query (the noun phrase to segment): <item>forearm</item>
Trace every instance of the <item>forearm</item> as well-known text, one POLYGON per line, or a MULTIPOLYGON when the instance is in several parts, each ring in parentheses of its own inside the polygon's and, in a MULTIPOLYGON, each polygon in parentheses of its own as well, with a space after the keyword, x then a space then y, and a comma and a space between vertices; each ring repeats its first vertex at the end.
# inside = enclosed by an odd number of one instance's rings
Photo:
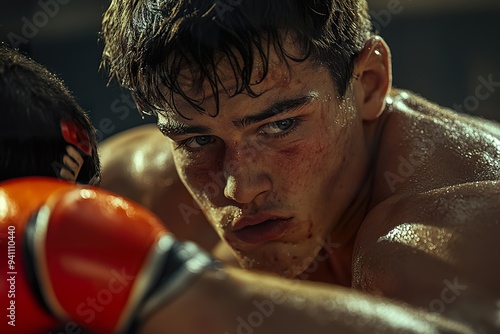
POLYGON ((385 300, 362 294, 352 290, 339 287, 307 283, 303 281, 290 281, 254 273, 234 268, 227 268, 225 277, 209 272, 200 277, 197 282, 174 301, 148 319, 141 328, 140 333, 145 334, 168 333, 187 334, 222 334, 245 333, 273 334, 286 332, 323 334, 332 333, 472 333, 466 328, 438 317, 385 300))

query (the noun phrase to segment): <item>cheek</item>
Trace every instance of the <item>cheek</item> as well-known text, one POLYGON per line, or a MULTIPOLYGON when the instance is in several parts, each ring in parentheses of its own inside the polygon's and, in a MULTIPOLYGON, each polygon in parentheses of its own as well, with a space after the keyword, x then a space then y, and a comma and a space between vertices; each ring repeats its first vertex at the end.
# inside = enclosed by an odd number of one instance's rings
MULTIPOLYGON (((188 158, 190 156, 177 152, 174 155, 175 164, 179 175, 183 182, 194 195, 199 202, 206 202, 206 196, 201 194, 206 194, 211 197, 219 194, 223 192, 224 186, 223 181, 216 171, 215 166, 209 166, 208 159, 198 159, 188 158), (204 161, 203 163, 195 162, 197 161, 204 161)), ((212 165, 215 162, 211 162, 212 165)), ((222 175, 222 172, 218 173, 222 175)))
POLYGON ((292 146, 278 153, 275 158, 280 167, 279 170, 280 174, 294 175, 298 178, 290 178, 289 181, 293 183, 298 181, 316 170, 318 165, 321 165, 321 161, 328 149, 326 144, 309 137, 308 141, 304 140, 300 143, 292 146))
POLYGON ((222 171, 217 171, 213 169, 207 169, 191 168, 188 167, 184 169, 185 178, 189 181, 186 183, 196 198, 203 206, 207 206, 211 203, 215 201, 216 198, 223 196, 225 184, 225 180, 222 171))
MULTIPOLYGON (((309 193, 317 191, 323 187, 328 183, 328 179, 334 176, 336 170, 342 163, 344 157, 340 148, 339 138, 333 138, 327 135, 322 136, 316 136, 307 138, 299 143, 279 152, 274 159, 279 167, 274 176, 279 178, 284 181, 284 186, 288 192, 296 194, 305 192, 309 193)), ((323 131, 318 128, 318 132, 323 131)))

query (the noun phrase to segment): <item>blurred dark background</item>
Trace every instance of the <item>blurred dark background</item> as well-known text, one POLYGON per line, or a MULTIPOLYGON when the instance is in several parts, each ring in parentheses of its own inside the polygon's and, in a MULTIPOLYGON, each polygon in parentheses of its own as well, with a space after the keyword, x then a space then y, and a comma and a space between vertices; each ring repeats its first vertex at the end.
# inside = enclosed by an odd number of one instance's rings
MULTIPOLYGON (((393 56, 394 86, 409 89, 444 106, 460 111, 500 121, 500 0, 368 0, 374 24, 391 48, 393 56)), ((98 40, 101 17, 110 0, 0 0, 0 40, 18 48, 62 77, 79 102, 89 113, 101 140, 135 125, 154 122, 154 117, 141 117, 133 105, 127 92, 123 91, 114 83, 108 86, 106 73, 98 70, 102 46, 98 40)))

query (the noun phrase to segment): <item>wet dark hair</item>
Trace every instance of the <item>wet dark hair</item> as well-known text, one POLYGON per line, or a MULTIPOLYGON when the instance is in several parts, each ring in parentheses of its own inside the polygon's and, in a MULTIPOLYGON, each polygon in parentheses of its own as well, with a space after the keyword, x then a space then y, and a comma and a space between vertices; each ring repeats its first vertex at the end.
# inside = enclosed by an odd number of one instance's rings
POLYGON ((195 78, 195 86, 199 88, 206 79, 209 83, 216 99, 219 91, 225 89, 219 79, 217 64, 223 57, 230 61, 237 84, 234 95, 245 92, 255 97, 251 87, 250 77, 254 63, 263 63, 263 75, 261 80, 265 78, 268 68, 270 47, 274 47, 280 57, 286 61, 303 61, 309 58, 327 65, 330 70, 338 96, 344 96, 353 73, 355 59, 371 34, 371 27, 366 0, 114 0, 104 15, 101 37, 105 44, 101 66, 109 70, 111 79, 116 78, 122 86, 130 89, 140 109, 146 112, 156 112, 167 107, 176 108, 168 104, 173 94, 179 94, 202 113, 201 102, 188 96, 177 81, 181 70, 188 68, 195 78), (285 51, 283 36, 291 36, 303 52, 304 57, 295 58, 285 51), (254 59, 256 50, 258 59, 254 59))
POLYGON ((16 51, 4 45, 0 45, 0 181, 18 177, 33 176, 59 177, 63 157, 66 152, 66 146, 71 145, 64 139, 61 129, 61 120, 72 122, 82 128, 88 137, 88 143, 80 143, 92 147, 91 157, 80 151, 84 161, 76 182, 87 184, 95 175, 99 175, 100 169, 95 132, 87 114, 83 111, 60 79, 36 62, 16 51))

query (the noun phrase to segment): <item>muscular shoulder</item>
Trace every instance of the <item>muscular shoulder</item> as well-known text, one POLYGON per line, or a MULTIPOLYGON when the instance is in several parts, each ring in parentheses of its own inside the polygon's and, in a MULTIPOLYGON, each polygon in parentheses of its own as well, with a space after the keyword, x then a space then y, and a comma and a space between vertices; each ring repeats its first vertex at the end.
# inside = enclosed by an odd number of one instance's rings
POLYGON ((163 136, 154 124, 149 124, 141 126, 135 127, 112 136, 99 144, 99 151, 102 163, 104 166, 116 163, 136 166, 140 170, 141 160, 139 157, 149 158, 158 156, 158 153, 165 152, 166 158, 170 159, 171 156, 167 138, 163 136))
POLYGON ((374 183, 374 201, 378 203, 393 195, 409 195, 464 183, 495 180, 500 180, 500 127, 497 123, 462 115, 436 105, 423 99, 405 92, 398 92, 393 97, 388 109, 388 115, 380 141, 374 183))
POLYGON ((496 265, 500 260, 500 244, 498 240, 500 233, 500 181, 483 181, 436 189, 411 196, 395 196, 389 198, 375 207, 367 217, 358 235, 353 264, 353 284, 356 288, 397 299, 434 311, 438 308, 447 313, 464 312, 464 307, 477 303, 478 307, 485 307, 484 314, 493 312, 494 300, 500 293, 500 268, 496 265), (454 294, 450 292, 450 285, 455 287, 454 294), (451 304, 451 300, 460 302, 451 304))
POLYGON ((142 202, 138 197, 147 192, 158 188, 157 186, 172 179, 172 175, 176 174, 175 168, 168 143, 168 139, 163 136, 153 123, 127 130, 117 134, 107 139, 100 144, 98 148, 102 164, 102 187, 117 192, 137 201, 142 202))

